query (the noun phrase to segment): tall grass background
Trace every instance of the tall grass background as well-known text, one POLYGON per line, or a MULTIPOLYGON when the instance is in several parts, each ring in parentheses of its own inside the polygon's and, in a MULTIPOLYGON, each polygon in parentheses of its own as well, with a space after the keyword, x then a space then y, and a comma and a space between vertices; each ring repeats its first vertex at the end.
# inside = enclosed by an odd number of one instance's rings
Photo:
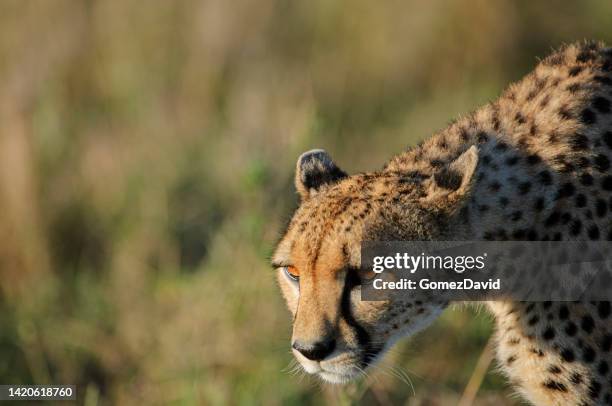
MULTIPOLYGON (((454 0, 417 1, 315 0, 300 2, 277 0, 136 1, 132 0, 1 0, 0 5, 0 384, 78 384, 79 404, 166 404, 255 405, 343 403, 427 405, 455 404, 461 397, 493 328, 487 315, 472 309, 451 309, 425 333, 399 345, 366 381, 346 387, 325 387, 312 378, 291 374, 290 321, 267 261, 279 232, 297 202, 292 182, 295 159, 304 149, 325 147, 348 172, 378 169, 388 158, 446 125, 452 119, 496 97, 506 84, 519 78, 554 47, 584 38, 612 41, 612 3, 605 0, 566 1, 454 0)), ((473 403, 481 405, 519 404, 492 364, 473 403)))

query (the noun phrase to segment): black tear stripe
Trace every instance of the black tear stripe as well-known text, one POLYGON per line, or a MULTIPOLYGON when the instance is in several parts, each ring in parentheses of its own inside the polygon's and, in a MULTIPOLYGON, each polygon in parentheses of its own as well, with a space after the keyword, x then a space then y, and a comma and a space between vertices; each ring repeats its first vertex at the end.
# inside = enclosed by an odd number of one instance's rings
POLYGON ((373 345, 370 335, 355 319, 351 311, 350 297, 352 289, 360 283, 358 275, 350 270, 348 270, 347 273, 341 299, 341 316, 352 329, 354 329, 356 334, 358 343, 363 350, 363 354, 361 360, 361 367, 365 368, 369 365, 382 349, 382 345, 373 345))

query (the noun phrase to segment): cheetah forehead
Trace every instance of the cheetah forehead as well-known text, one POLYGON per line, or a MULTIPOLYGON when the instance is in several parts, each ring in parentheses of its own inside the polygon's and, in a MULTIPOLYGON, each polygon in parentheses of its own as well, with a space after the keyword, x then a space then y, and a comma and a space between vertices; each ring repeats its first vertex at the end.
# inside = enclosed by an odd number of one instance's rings
POLYGON ((367 227, 367 220, 373 213, 374 209, 373 204, 357 196, 350 196, 339 199, 326 199, 322 196, 317 198, 318 202, 310 202, 297 209, 287 229, 278 245, 273 258, 273 263, 283 265, 294 265, 298 263, 311 267, 315 261, 325 261, 325 268, 340 268, 346 266, 360 266, 360 244, 364 237, 364 231, 367 227))
POLYGON ((362 241, 367 240, 373 225, 377 220, 383 207, 398 194, 406 201, 422 195, 421 177, 411 174, 394 175, 389 173, 368 173, 354 175, 344 180, 337 185, 305 202, 297 209, 278 245, 272 262, 279 265, 292 264, 299 260, 304 263, 318 260, 321 254, 337 259, 331 261, 345 265, 358 267, 360 263, 360 245, 362 241))

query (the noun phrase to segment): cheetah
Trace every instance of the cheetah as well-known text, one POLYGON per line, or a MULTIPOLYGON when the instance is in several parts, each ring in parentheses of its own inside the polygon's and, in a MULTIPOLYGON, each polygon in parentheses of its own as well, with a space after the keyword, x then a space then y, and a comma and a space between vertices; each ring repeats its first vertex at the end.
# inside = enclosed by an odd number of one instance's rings
MULTIPOLYGON (((411 301, 360 301, 361 286, 366 277, 360 269, 360 248, 362 241, 403 240, 523 240, 527 241, 612 240, 612 174, 609 167, 612 154, 612 50, 597 42, 569 43, 539 62, 532 72, 509 87, 496 99, 391 159, 380 171, 347 175, 324 150, 312 150, 299 156, 294 180, 300 202, 271 259, 282 293, 293 316, 292 352, 305 371, 331 383, 343 383, 359 377, 364 369, 375 363, 398 340, 426 328, 450 303, 411 301)), ((612 405, 612 319, 610 302, 532 302, 490 301, 485 304, 495 318, 496 361, 523 398, 537 405, 612 405)))

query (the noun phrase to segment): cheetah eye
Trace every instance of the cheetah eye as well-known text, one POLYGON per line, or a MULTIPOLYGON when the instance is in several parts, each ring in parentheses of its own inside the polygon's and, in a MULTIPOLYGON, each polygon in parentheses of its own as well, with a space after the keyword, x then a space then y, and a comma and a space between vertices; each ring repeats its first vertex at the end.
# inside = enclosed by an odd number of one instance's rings
POLYGON ((284 273, 292 280, 294 281, 298 281, 299 279, 299 271, 293 266, 284 266, 283 269, 284 273))

